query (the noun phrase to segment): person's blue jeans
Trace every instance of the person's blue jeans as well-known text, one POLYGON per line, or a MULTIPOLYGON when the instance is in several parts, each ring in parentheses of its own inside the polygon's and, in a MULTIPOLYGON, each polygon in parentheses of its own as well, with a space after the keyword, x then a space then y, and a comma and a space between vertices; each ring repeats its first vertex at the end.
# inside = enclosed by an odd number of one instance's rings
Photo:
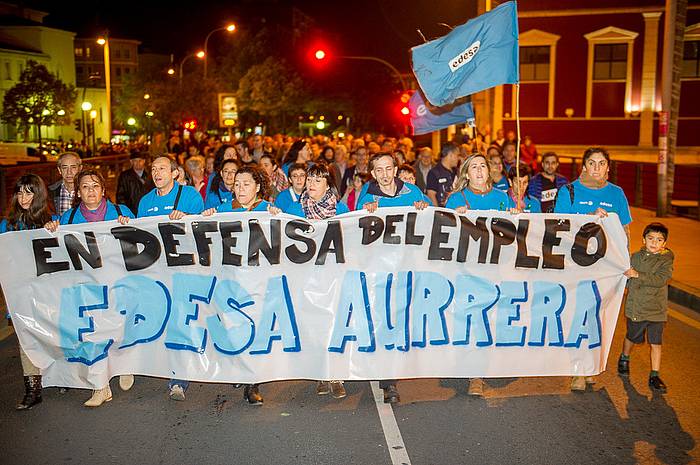
POLYGON ((178 385, 186 392, 186 389, 187 391, 189 385, 189 381, 185 380, 175 379, 170 379, 168 386, 171 390, 173 386, 178 385))

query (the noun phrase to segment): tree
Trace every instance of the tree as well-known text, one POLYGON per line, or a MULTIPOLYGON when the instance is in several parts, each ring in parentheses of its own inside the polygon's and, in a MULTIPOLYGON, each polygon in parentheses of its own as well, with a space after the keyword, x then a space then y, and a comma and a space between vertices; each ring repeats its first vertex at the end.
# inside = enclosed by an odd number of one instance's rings
POLYGON ((4 98, 2 111, 0 118, 4 123, 16 125, 23 133, 25 142, 29 139, 29 128, 33 125, 38 126, 39 140, 41 144, 41 126, 61 125, 69 124, 74 108, 77 92, 73 84, 67 85, 50 72, 45 66, 34 61, 30 60, 20 76, 19 82, 6 92, 4 98))
POLYGON ((270 129, 285 132, 290 124, 298 113, 305 98, 304 83, 298 74, 294 72, 284 60, 272 57, 268 57, 263 63, 252 66, 239 82, 237 97, 239 107, 244 112, 252 112, 264 120, 270 129))

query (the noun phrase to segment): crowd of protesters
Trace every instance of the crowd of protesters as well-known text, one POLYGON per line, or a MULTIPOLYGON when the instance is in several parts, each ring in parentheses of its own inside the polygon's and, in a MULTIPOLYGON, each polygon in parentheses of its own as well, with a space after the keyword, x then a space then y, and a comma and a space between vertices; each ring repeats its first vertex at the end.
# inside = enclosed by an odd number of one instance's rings
MULTIPOLYGON (((47 188, 41 179, 31 174, 24 175, 16 183, 7 219, 0 224, 0 232, 45 227, 53 231, 65 224, 116 219, 125 225, 130 218, 163 215, 175 220, 189 214, 213 215, 219 212, 239 212, 266 211, 274 215, 284 212, 313 220, 322 220, 350 211, 363 209, 371 213, 382 207, 407 206, 423 210, 429 205, 443 207, 463 213, 469 210, 495 210, 513 213, 562 213, 604 216, 615 212, 629 235, 630 211, 623 190, 608 181, 610 158, 605 148, 590 148, 584 153, 581 176, 571 183, 558 173, 559 157, 550 151, 540 155, 529 136, 519 143, 511 131, 505 138, 501 130, 488 146, 481 135, 464 143, 448 142, 436 153, 429 147, 415 147, 412 139, 365 135, 330 139, 325 136, 297 138, 282 135, 268 136, 256 135, 229 143, 215 136, 184 139, 177 130, 166 137, 157 133, 150 146, 129 146, 131 167, 120 174, 116 192, 107 192, 104 180, 98 172, 81 168, 81 153, 66 151, 57 159, 61 180, 47 188), (519 144, 521 165, 516 166, 516 152, 519 144)), ((27 393, 17 409, 27 409, 41 401, 41 375, 20 348, 27 393)), ((316 390, 319 395, 331 393, 337 399, 346 395, 342 380, 319 381, 316 390)), ((184 400, 188 385, 186 380, 172 379, 169 384, 169 396, 175 400, 184 400)), ((384 402, 394 403, 400 400, 396 380, 383 380, 384 402)), ((98 406, 112 398, 111 389, 107 386, 96 390, 85 405, 98 406)), ((245 401, 258 405, 264 402, 258 385, 246 385, 244 391, 245 401)), ((593 378, 573 377, 571 390, 584 390, 593 378)), ((483 380, 471 379, 469 385, 469 394, 483 395, 483 380)), ((133 376, 121 376, 120 385, 125 391, 133 385, 133 376)), ((653 387, 666 389, 658 376, 657 362, 653 387)), ((633 342, 643 341, 643 329, 636 327, 633 342)), ((627 344, 623 355, 627 358, 630 348, 627 344)), ((625 275, 635 280, 635 271, 625 275)))

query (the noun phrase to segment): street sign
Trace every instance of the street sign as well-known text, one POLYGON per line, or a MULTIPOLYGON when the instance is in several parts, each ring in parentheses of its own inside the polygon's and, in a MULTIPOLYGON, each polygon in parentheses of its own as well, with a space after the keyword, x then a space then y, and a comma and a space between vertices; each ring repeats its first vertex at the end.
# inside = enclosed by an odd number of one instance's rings
POLYGON ((219 127, 223 128, 226 127, 231 127, 236 125, 238 117, 237 105, 235 95, 231 93, 219 93, 218 96, 219 118, 219 127))

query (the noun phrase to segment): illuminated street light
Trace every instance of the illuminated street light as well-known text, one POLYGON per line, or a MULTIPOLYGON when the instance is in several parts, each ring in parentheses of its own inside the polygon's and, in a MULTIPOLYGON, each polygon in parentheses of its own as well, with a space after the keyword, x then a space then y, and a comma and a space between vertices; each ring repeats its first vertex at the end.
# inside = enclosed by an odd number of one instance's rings
POLYGON ((207 76, 207 69, 208 62, 207 64, 208 48, 208 42, 211 35, 216 32, 221 31, 226 31, 230 33, 234 32, 236 29, 236 25, 230 22, 227 26, 215 29, 208 33, 205 39, 204 44, 203 57, 205 58, 204 63, 204 68, 203 75, 205 79, 207 76))
POLYGON ((127 125, 131 126, 135 126, 136 122, 135 118, 131 117, 127 119, 127 125))
POLYGON ((172 75, 176 74, 175 73, 175 70, 173 68, 169 68, 167 71, 167 74, 172 75))
POLYGON ((62 110, 58 110, 57 115, 60 116, 64 116, 66 114, 65 110, 61 109, 62 110))
POLYGON ((182 83, 183 73, 183 66, 186 61, 191 58, 195 57, 201 59, 205 57, 206 56, 204 52, 202 51, 195 52, 197 53, 186 55, 181 61, 179 65, 179 81, 180 85, 182 83))
POLYGON ((95 110, 91 110, 90 113, 90 118, 92 119, 96 119, 97 115, 97 111, 95 110))
POLYGON ((146 93, 147 94, 144 94, 143 98, 146 100, 150 99, 150 94, 146 93))
POLYGON ((82 102, 81 107, 82 110, 85 111, 90 111, 92 108, 92 104, 88 101, 84 101, 86 102, 82 102))
POLYGON ((325 128, 325 122, 323 121, 318 121, 316 124, 317 129, 322 130, 325 128))

